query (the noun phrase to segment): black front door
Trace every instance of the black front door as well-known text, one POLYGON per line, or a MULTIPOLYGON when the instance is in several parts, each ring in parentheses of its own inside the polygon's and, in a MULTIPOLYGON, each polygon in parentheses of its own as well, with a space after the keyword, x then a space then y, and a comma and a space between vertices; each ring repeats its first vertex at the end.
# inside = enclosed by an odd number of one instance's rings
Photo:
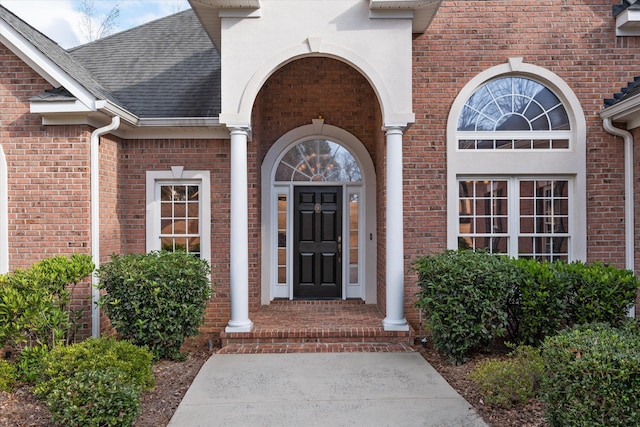
POLYGON ((311 299, 330 298, 340 298, 342 294, 342 187, 301 187, 294 187, 294 287, 293 292, 294 298, 307 298, 311 299))

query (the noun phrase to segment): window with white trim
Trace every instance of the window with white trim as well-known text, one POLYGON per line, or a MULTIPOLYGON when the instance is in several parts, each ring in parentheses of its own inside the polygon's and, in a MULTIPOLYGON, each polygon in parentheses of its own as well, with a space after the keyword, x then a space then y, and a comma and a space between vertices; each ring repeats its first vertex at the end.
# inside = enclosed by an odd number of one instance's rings
POLYGON ((552 261, 569 259, 570 238, 570 179, 513 177, 505 178, 501 177, 496 179, 463 178, 458 180, 459 201, 458 224, 458 249, 481 249, 498 254, 552 261))
POLYGON ((147 249, 173 251, 181 250, 208 261, 210 257, 210 188, 208 171, 185 171, 179 170, 179 174, 173 171, 159 171, 147 172, 147 249))
POLYGON ((484 249, 496 254, 548 260, 586 260, 586 122, 580 102, 571 89, 560 77, 546 69, 523 62, 521 58, 511 58, 506 63, 489 68, 472 79, 463 87, 452 105, 447 125, 447 248, 452 249, 465 248, 484 249))

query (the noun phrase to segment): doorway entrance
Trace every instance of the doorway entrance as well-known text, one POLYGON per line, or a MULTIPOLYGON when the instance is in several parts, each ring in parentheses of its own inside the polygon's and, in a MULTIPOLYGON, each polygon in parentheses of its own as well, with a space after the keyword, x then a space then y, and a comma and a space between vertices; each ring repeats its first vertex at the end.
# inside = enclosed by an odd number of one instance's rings
POLYGON ((295 186, 294 191, 294 266, 293 297, 311 299, 342 298, 342 187, 335 186, 325 187, 295 186))
POLYGON ((275 299, 361 299, 368 303, 376 303, 376 214, 375 171, 369 153, 359 140, 344 130, 323 123, 323 119, 314 119, 313 124, 294 129, 281 137, 269 150, 262 164, 262 220, 262 304, 268 304, 275 299))

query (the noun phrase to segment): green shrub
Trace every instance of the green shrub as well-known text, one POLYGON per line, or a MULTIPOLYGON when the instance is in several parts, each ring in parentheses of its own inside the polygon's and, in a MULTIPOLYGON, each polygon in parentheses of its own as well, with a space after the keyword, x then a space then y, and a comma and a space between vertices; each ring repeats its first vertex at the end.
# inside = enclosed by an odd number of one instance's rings
POLYGON ((34 391, 38 396, 46 398, 52 391, 58 389, 63 381, 71 377, 74 373, 82 371, 94 371, 103 372, 109 370, 119 373, 120 380, 140 390, 149 390, 155 385, 155 381, 152 370, 152 355, 147 349, 136 346, 126 341, 119 341, 112 338, 101 338, 97 339, 89 339, 83 342, 67 346, 60 346, 50 351, 44 358, 41 371, 34 391))
POLYGON ((53 420, 63 425, 73 427, 81 427, 132 426, 140 412, 139 397, 139 392, 136 388, 122 380, 119 372, 112 370, 99 371, 87 370, 82 370, 63 380, 57 386, 46 398, 47 404, 52 413, 53 420))
POLYGON ((38 346, 30 347, 28 346, 23 348, 17 357, 15 365, 18 379, 26 383, 34 383, 41 374, 42 372, 44 361, 49 352, 48 348, 45 346, 38 346))
POLYGON ((546 372, 543 382, 544 398, 547 404, 547 418, 551 426, 571 427, 576 426, 640 426, 640 336, 637 326, 627 326, 617 329, 602 323, 578 326, 545 340, 542 351, 546 372))
POLYGON ((454 363, 464 362, 470 351, 491 344, 496 335, 503 336, 507 322, 506 302, 513 287, 512 283, 515 278, 515 272, 513 266, 502 258, 488 253, 462 250, 458 251, 446 251, 442 253, 418 258, 412 266, 418 274, 420 290, 416 305, 425 310, 425 326, 431 333, 435 349, 448 354, 454 363))
POLYGON ((531 399, 537 396, 544 373, 544 364, 539 350, 530 346, 520 346, 515 349, 507 360, 487 360, 479 363, 475 370, 469 374, 469 378, 478 384, 484 396, 486 402, 507 408, 526 403, 531 399))
POLYGON ((37 262, 28 269, 19 269, 12 273, 0 276, 0 316, 3 320, 0 324, 0 347, 9 344, 19 351, 22 346, 46 345, 51 348, 59 344, 72 342, 82 314, 82 310, 72 311, 69 305, 74 286, 92 273, 94 267, 89 255, 74 254, 70 258, 63 256, 57 256, 37 262))
POLYGON ((14 368, 12 364, 5 360, 0 359, 0 391, 10 391, 16 379, 16 373, 14 368))
POLYGON ((567 309, 569 316, 570 325, 584 324, 595 322, 605 322, 615 325, 619 324, 626 319, 629 309, 634 303, 639 283, 632 271, 617 268, 613 266, 597 262, 588 265, 578 261, 567 264, 563 263, 553 263, 554 272, 560 280, 568 284, 569 290, 567 309))
POLYGON ((548 336, 556 334, 566 323, 569 317, 567 310, 569 290, 569 283, 563 280, 556 274, 555 263, 541 262, 534 259, 510 259, 517 272, 517 278, 513 291, 508 299, 506 309, 509 315, 508 329, 509 339, 513 342, 537 346, 548 336))
POLYGON ((195 335, 202 321, 207 300, 211 295, 211 287, 208 275, 210 271, 208 263, 184 252, 152 252, 147 254, 114 255, 110 261, 102 266, 97 273, 99 278, 99 288, 107 292, 100 298, 100 304, 105 310, 112 324, 121 336, 138 345, 147 345, 157 358, 175 358, 180 356, 180 347, 187 337, 195 335))

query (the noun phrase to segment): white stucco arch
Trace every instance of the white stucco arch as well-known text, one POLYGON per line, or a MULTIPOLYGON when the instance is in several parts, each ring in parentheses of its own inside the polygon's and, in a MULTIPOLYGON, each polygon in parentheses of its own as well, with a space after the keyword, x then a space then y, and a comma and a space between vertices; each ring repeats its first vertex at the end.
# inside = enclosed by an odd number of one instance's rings
POLYGON ((289 63, 307 57, 324 57, 338 60, 354 68, 368 81, 376 95, 381 108, 383 124, 404 126, 415 121, 415 116, 411 109, 404 111, 398 99, 394 99, 383 77, 378 72, 375 67, 355 52, 335 44, 325 42, 319 38, 317 39, 309 39, 302 43, 284 50, 273 56, 266 62, 259 66, 245 86, 240 99, 236 116, 229 112, 223 112, 220 117, 222 123, 243 124, 250 123, 252 109, 259 92, 268 79, 277 71, 289 63))
POLYGON ((363 200, 363 204, 360 210, 360 246, 363 250, 360 256, 362 273, 361 278, 362 282, 359 296, 367 303, 377 303, 376 273, 377 269, 376 244, 376 180, 373 162, 366 148, 358 138, 344 129, 329 125, 325 125, 323 119, 314 119, 312 124, 299 127, 284 134, 275 142, 266 155, 261 167, 262 183, 262 214, 261 219, 262 241, 261 304, 269 304, 274 297, 274 281, 277 262, 273 249, 277 236, 276 200, 277 194, 275 179, 275 171, 282 156, 292 147, 301 142, 313 139, 328 139, 345 147, 356 158, 361 170, 362 182, 359 186, 363 200))

